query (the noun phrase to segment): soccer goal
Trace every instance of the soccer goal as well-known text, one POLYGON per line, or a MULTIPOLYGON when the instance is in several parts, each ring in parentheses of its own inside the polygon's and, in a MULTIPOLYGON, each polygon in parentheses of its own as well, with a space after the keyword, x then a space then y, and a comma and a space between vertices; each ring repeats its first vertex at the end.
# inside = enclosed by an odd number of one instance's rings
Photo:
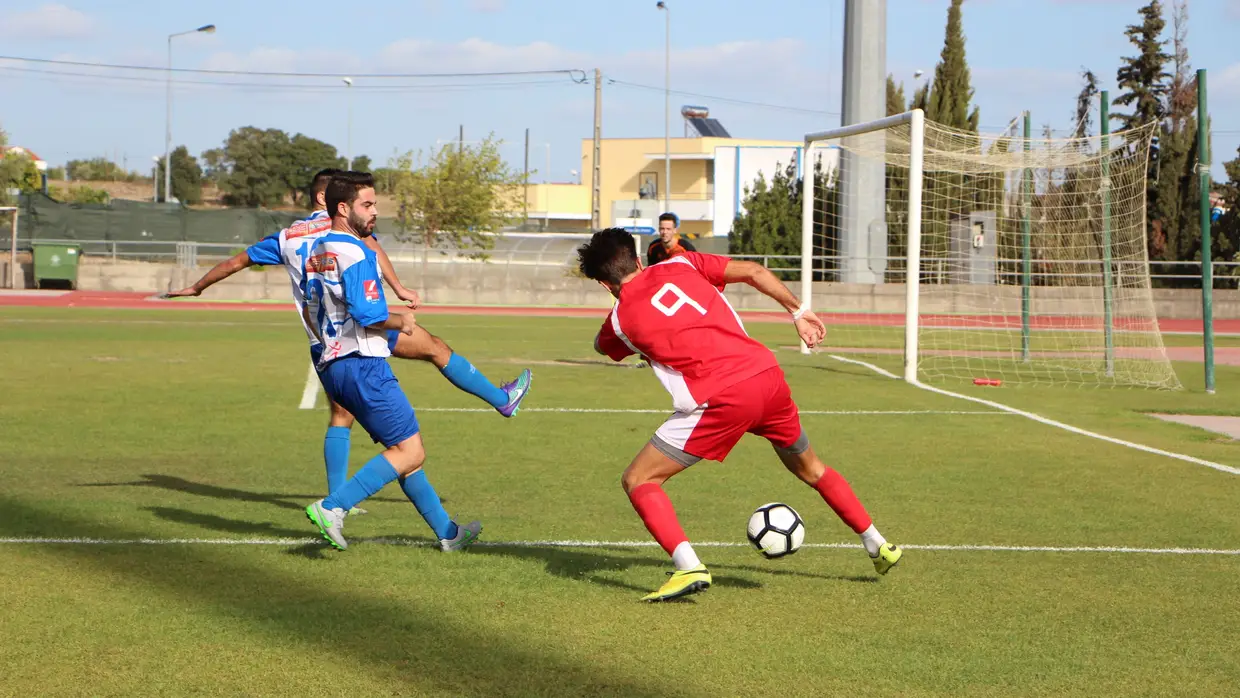
POLYGON ((1153 125, 1091 138, 1057 139, 963 132, 927 121, 919 109, 880 120, 807 135, 802 156, 802 295, 830 327, 825 350, 842 356, 863 355, 892 363, 902 356, 905 381, 1000 381, 1005 385, 1066 385, 1182 387, 1167 357, 1155 314, 1146 248, 1146 168, 1153 125))

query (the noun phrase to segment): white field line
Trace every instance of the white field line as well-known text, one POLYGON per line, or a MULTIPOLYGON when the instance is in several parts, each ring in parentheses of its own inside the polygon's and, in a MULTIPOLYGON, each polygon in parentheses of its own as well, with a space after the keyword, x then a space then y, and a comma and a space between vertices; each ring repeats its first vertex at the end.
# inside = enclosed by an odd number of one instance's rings
MULTIPOLYGON (((1060 546, 961 544, 901 544, 904 549, 951 552, 1079 553, 1194 555, 1215 555, 1240 556, 1240 549, 1214 548, 1167 548, 1124 546, 1060 546)), ((113 546, 204 545, 261 546, 279 546, 313 544, 328 545, 319 537, 308 536, 303 538, 167 538, 106 539, 94 538, 14 537, 0 538, 0 545, 109 545, 113 546)), ((475 545, 486 547, 547 548, 644 548, 658 547, 654 541, 554 540, 481 541, 475 545)), ((429 541, 405 538, 353 538, 350 542, 380 545, 414 547, 431 546, 429 541)), ((705 548, 750 548, 750 544, 739 542, 709 541, 694 541, 693 546, 705 548)), ((806 543, 801 548, 812 549, 863 549, 859 543, 806 543)))
MULTIPOLYGON (((833 416, 890 416, 913 415, 968 415, 1011 416, 1006 412, 994 410, 975 411, 925 410, 799 410, 802 415, 833 416)), ((549 407, 547 408, 521 408, 520 414, 537 413, 589 414, 659 414, 666 415, 671 413, 672 409, 633 409, 549 407)), ((414 408, 419 412, 460 413, 490 413, 495 411, 491 408, 414 408)))
MULTIPOLYGON (((1233 475, 1240 475, 1240 468, 1234 467, 1179 453, 1156 448, 1090 431, 993 401, 954 392, 917 382, 915 387, 931 392, 983 405, 1073 433, 1144 452, 1176 459, 1210 468, 1233 475)), ((843 362, 862 366, 889 378, 900 380, 895 374, 869 363, 836 355, 828 355, 833 359, 843 362)))

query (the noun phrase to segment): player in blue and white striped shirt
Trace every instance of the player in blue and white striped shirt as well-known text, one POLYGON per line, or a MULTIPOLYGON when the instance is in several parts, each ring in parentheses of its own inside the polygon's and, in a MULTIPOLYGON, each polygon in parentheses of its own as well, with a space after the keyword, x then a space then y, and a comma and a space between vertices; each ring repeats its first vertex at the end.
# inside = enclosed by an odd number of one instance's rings
POLYGON ((448 516, 422 468, 426 456, 415 413, 386 360, 390 354, 387 333, 394 330, 411 335, 416 327, 411 308, 389 308, 383 292, 383 278, 375 253, 363 241, 372 234, 378 213, 373 177, 365 173, 348 172, 333 177, 324 196, 331 219, 331 231, 317 239, 306 262, 304 318, 323 346, 317 365, 321 382, 331 399, 352 413, 376 443, 381 443, 386 449, 366 463, 350 480, 326 497, 306 507, 306 515, 328 541, 341 550, 348 548, 341 532, 346 513, 396 479, 435 534, 443 551, 456 551, 475 543, 482 529, 479 521, 459 526, 448 516))
MULTIPOLYGON (((325 191, 332 176, 342 173, 338 168, 316 172, 307 193, 316 208, 311 216, 261 240, 237 255, 216 265, 190 287, 164 294, 165 298, 198 296, 207 288, 250 266, 283 266, 289 274, 294 302, 300 318, 304 304, 305 264, 313 244, 331 229, 331 219, 326 210, 325 191)), ((505 417, 514 417, 529 390, 532 375, 527 369, 511 382, 496 386, 467 359, 453 351, 443 340, 416 325, 413 334, 407 336, 395 331, 387 335, 389 351, 399 358, 422 360, 432 363, 455 386, 484 400, 505 417)), ((324 455, 329 495, 347 480, 353 415, 329 398, 330 418, 324 441, 324 455)), ((416 307, 419 300, 416 293, 404 287, 397 277, 389 259, 372 233, 364 242, 373 252, 386 281, 398 297, 416 307)), ((310 326, 302 320, 309 339, 312 361, 317 363, 322 347, 310 326)))

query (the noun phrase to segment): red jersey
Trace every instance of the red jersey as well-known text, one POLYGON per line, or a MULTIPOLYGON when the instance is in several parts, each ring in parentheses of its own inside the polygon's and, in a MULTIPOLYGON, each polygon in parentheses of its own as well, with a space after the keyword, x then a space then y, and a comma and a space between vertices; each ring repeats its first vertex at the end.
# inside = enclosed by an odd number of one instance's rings
POLYGON ((672 396, 674 410, 689 413, 721 391, 779 365, 773 352, 747 334, 739 317, 722 294, 728 258, 690 251, 647 268, 622 287, 619 298, 601 329, 598 340, 600 349, 616 362, 635 353, 647 358, 660 381, 672 396))

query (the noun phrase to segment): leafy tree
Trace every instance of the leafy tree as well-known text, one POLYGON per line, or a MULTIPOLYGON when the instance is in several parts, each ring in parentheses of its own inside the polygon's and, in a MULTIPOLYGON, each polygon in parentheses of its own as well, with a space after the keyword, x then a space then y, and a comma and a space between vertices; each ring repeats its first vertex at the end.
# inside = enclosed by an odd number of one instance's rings
POLYGON ((58 166, 54 167, 49 167, 46 172, 47 176, 49 180, 58 180, 63 181, 66 177, 66 168, 62 166, 58 166))
MULTIPOLYGON (((797 176, 797 167, 795 161, 785 166, 777 164, 769 183, 761 172, 751 185, 745 185, 741 211, 735 217, 729 239, 729 254, 745 255, 800 256, 802 240, 802 179, 797 176)), ((814 221, 814 247, 820 250, 837 250, 839 224, 837 180, 825 173, 819 161, 813 167, 815 192, 814 221)), ((816 279, 830 278, 839 265, 834 260, 815 261, 816 279)), ((767 262, 771 268, 798 268, 799 261, 774 259, 767 262)))
POLYGON ((1224 163, 1224 168, 1227 175, 1227 181, 1217 186, 1216 190, 1222 195, 1226 212, 1212 227, 1214 247, 1214 258, 1231 259, 1231 261, 1240 261, 1240 149, 1238 147, 1236 157, 1224 163))
POLYGON ((49 195, 52 199, 66 203, 81 204, 107 204, 110 200, 110 196, 106 190, 98 189, 85 185, 61 187, 49 186, 49 195))
POLYGON ((32 159, 24 153, 8 152, 7 134, 0 128, 0 205, 13 205, 13 198, 9 193, 10 189, 16 189, 24 191, 35 191, 41 187, 41 177, 32 159))
POLYGON ((499 142, 489 136, 478 145, 445 145, 434 152, 423 165, 418 162, 421 156, 410 153, 394 158, 391 167, 396 171, 394 191, 397 207, 397 239, 418 241, 427 249, 442 248, 485 250, 494 247, 494 234, 516 217, 520 207, 520 189, 524 175, 513 171, 499 153, 499 142))
MULTIPOLYGON (((306 188, 314 173, 327 167, 344 168, 347 160, 339 154, 334 146, 302 134, 290 136, 280 129, 260 129, 251 126, 233 130, 222 148, 209 150, 203 153, 207 178, 217 183, 229 204, 250 206, 278 206, 289 200, 310 209, 312 203, 305 195, 306 188)), ((370 167, 369 157, 361 156, 354 159, 354 167, 370 167)))
POLYGON ((203 152, 200 157, 202 165, 202 174, 204 182, 219 187, 224 177, 228 174, 227 158, 224 148, 214 148, 203 152))
POLYGON ((134 174, 127 172, 114 162, 102 157, 86 160, 80 159, 70 160, 66 166, 66 172, 70 180, 83 181, 132 181, 136 178, 134 174))
MULTIPOLYGON (((372 164, 368 155, 361 155, 353 158, 352 167, 353 171, 368 172, 372 172, 372 164)), ((343 159, 340 167, 344 168, 347 163, 347 159, 343 159)))
MULTIPOLYGON (((185 146, 179 146, 170 153, 171 165, 171 186, 173 197, 182 203, 189 205, 202 203, 202 186, 203 174, 202 169, 195 158, 190 154, 185 146)), ((159 200, 165 200, 165 194, 163 190, 164 176, 162 161, 157 169, 157 184, 159 200)))
POLYGON ((391 167, 376 168, 372 171, 376 184, 376 193, 384 195, 389 195, 393 193, 398 179, 398 170, 391 167))
POLYGON ((291 178, 290 165, 291 148, 288 134, 278 129, 264 129, 248 126, 231 131, 223 147, 223 157, 213 167, 226 200, 229 204, 253 207, 282 205, 288 190, 288 182, 291 178))

